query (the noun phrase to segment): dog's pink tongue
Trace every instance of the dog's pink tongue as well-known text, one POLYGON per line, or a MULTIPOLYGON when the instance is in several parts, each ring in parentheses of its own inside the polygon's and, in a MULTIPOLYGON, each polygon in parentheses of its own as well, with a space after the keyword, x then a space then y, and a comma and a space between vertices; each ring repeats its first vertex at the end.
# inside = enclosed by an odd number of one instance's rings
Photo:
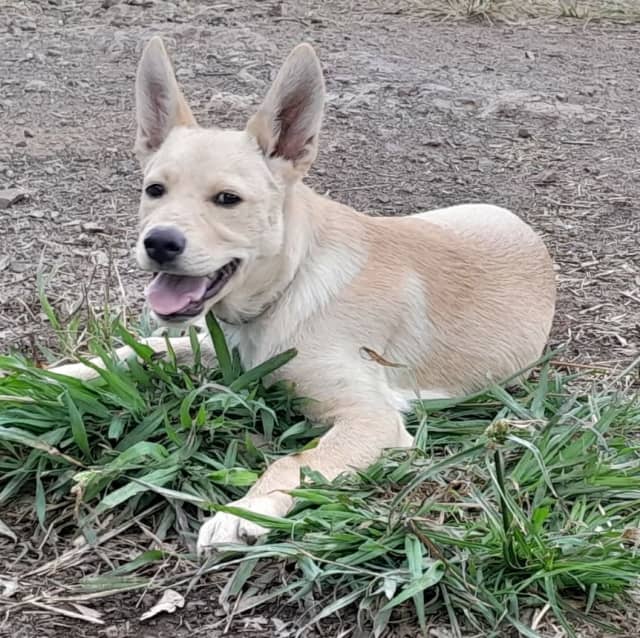
POLYGON ((206 277, 195 277, 174 275, 165 273, 159 273, 145 290, 147 299, 152 309, 158 314, 167 315, 177 313, 187 307, 191 302, 201 300, 205 293, 208 281, 206 277))

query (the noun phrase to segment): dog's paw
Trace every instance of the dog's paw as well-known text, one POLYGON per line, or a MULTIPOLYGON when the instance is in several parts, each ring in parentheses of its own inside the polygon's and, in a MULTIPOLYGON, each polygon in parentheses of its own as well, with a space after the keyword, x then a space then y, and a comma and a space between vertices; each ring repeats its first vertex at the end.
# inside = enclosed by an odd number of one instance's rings
MULTIPOLYGON (((98 376, 98 373, 92 368, 81 363, 70 363, 50 368, 46 371, 80 380, 89 380, 98 376)), ((103 367, 100 362, 99 366, 103 367)))
MULTIPOLYGON (((205 521, 199 532, 197 544, 197 550, 198 556, 203 557, 215 550, 217 545, 231 543, 252 544, 261 536, 267 533, 268 529, 258 524, 225 512, 219 512, 214 516, 205 521)), ((280 517, 286 515, 291 501, 290 497, 282 494, 260 496, 249 496, 228 504, 248 511, 274 517, 280 517)))

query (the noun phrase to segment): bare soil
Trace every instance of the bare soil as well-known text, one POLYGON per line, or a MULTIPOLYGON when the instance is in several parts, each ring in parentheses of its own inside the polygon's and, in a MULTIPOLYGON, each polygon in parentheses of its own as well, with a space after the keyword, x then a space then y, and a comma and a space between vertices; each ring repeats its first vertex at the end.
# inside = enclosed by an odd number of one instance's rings
MULTIPOLYGON (((0 212, 0 352, 15 349, 30 353, 54 342, 37 297, 36 274, 49 274, 47 292, 56 309, 66 317, 85 303, 101 304, 108 288, 112 303, 134 314, 140 309, 145 276, 136 270, 133 258, 140 173, 132 152, 134 125, 132 96, 135 69, 144 41, 156 32, 164 35, 185 92, 202 124, 243 126, 289 49, 302 40, 312 41, 322 59, 329 93, 320 156, 308 181, 321 192, 371 214, 403 214, 470 201, 492 202, 513 209, 543 234, 558 266, 559 301, 551 345, 564 345, 563 360, 614 368, 626 365, 640 354, 640 215, 637 201, 640 190, 640 101, 638 63, 639 27, 565 20, 510 25, 468 21, 440 22, 406 5, 388 2, 165 1, 161 0, 1 0, 0 5, 0 189, 20 187, 28 196, 0 212)), ((0 624, 0 635, 28 638, 46 636, 218 636, 224 630, 215 601, 221 585, 214 580, 191 593, 185 609, 141 624, 137 620, 151 600, 132 593, 83 603, 101 611, 106 625, 90 625, 32 605, 18 605, 0 624)), ((16 515, 22 535, 15 545, 0 535, 0 555, 7 558, 9 573, 24 578, 26 590, 38 592, 38 585, 25 573, 66 548, 61 539, 47 538, 31 519, 16 515)), ((233 622, 228 636, 288 636, 269 614, 233 622)), ((611 617, 628 636, 638 636, 637 623, 611 617)), ((51 580, 64 593, 64 573, 51 580)), ((109 564, 107 551, 92 567, 109 564)), ((281 612, 285 622, 296 614, 292 609, 281 612)), ((341 635, 333 624, 323 635, 341 635)))

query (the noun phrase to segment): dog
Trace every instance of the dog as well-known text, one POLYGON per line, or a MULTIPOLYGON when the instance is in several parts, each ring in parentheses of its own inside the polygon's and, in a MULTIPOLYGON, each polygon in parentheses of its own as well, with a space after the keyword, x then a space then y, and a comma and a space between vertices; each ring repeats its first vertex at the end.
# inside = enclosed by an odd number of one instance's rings
MULTIPOLYGON (((163 40, 154 36, 144 48, 136 78, 137 132, 135 150, 144 174, 136 255, 139 267, 154 274, 145 296, 158 321, 169 326, 199 322, 211 310, 220 322, 229 344, 237 349, 247 369, 293 346, 299 354, 271 377, 293 381, 300 395, 311 398, 309 417, 332 425, 316 447, 275 461, 235 506, 265 515, 284 517, 294 504, 288 492, 299 485, 301 468, 306 466, 331 479, 344 472, 372 464, 385 448, 410 447, 413 443, 402 418, 413 398, 460 397, 516 374, 539 359, 547 340, 555 311, 555 279, 552 260, 541 238, 512 212, 490 204, 465 204, 402 217, 371 217, 317 194, 301 181, 316 158, 325 94, 322 70, 313 48, 305 43, 294 48, 279 71, 261 106, 241 131, 199 127, 177 83, 163 40)), ((205 554, 222 542, 251 542, 267 531, 263 527, 227 513, 217 513, 200 527, 198 553, 205 554)), ((86 379, 96 374, 90 367, 77 363, 55 368, 56 372, 86 379)), ((188 362, 192 354, 188 337, 171 339, 178 361, 188 362)), ((167 350, 163 337, 145 340, 158 353, 167 350)), ((201 345, 209 365, 216 363, 210 340, 201 345)), ((121 360, 136 355, 127 346, 115 352, 121 360)))

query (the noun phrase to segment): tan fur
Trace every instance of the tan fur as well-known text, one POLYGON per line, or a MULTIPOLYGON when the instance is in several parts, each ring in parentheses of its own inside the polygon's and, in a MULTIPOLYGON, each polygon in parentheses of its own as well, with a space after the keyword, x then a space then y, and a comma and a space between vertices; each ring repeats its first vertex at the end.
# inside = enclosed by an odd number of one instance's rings
MULTIPOLYGON (((145 184, 162 181, 168 192, 160 200, 141 199, 141 236, 137 253, 141 268, 157 269, 146 254, 141 238, 155 226, 173 225, 187 236, 187 248, 170 269, 180 275, 207 276, 235 257, 243 262, 225 288, 204 306, 221 318, 228 341, 238 348, 244 365, 248 368, 292 346, 299 355, 276 375, 296 382, 299 393, 313 399, 309 415, 334 424, 316 448, 275 462, 237 505, 268 515, 284 516, 292 504, 287 492, 298 484, 301 467, 308 466, 331 478, 348 469, 366 467, 387 447, 412 445, 401 416, 411 397, 460 396, 509 377, 538 358, 544 348, 554 312, 555 289, 552 262, 537 233, 507 210, 483 204, 456 206, 407 217, 372 218, 318 195, 300 181, 316 154, 324 90, 317 58, 308 44, 296 48, 285 63, 261 107, 244 132, 198 128, 176 85, 165 50, 156 38, 146 48, 138 72, 138 149, 145 172, 145 184), (244 201, 224 211, 210 202, 219 190, 232 190, 244 201), (160 145, 149 139, 164 131, 160 145)), ((245 540, 265 532, 262 528, 227 514, 219 514, 203 524, 198 543, 200 552, 221 542, 245 540)), ((94 373, 74 363, 58 371, 86 378, 94 373)), ((181 361, 191 357, 187 338, 173 343, 181 361)), ((159 339, 148 341, 153 349, 162 352, 165 344, 159 339)), ((117 354, 124 359, 134 354, 124 348, 117 354)), ((202 343, 212 361, 211 343, 202 343)))

